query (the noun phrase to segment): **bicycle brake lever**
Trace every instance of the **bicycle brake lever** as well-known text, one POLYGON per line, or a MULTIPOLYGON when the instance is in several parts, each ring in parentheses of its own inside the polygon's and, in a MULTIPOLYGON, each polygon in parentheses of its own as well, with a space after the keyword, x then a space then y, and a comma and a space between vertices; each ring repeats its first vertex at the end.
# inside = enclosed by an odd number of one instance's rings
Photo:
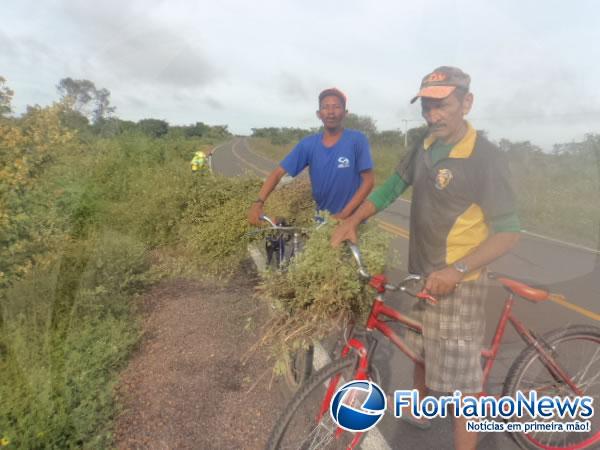
POLYGON ((432 305, 436 305, 438 304, 438 300, 434 297, 424 291, 422 291, 416 294, 417 299, 418 298, 424 300, 430 304, 432 305))

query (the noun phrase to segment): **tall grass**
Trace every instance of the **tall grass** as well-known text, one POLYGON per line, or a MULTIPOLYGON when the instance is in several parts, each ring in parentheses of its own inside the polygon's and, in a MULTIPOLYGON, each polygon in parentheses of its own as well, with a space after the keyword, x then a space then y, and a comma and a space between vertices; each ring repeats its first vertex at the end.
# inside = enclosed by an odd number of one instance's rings
MULTIPOLYGON (((157 140, 132 131, 109 139, 88 135, 75 139, 70 146, 56 147, 34 177, 17 186, 20 190, 6 206, 13 211, 12 222, 1 230, 20 252, 7 253, 4 287, 0 292, 0 437, 13 448, 29 449, 108 448, 112 447, 112 422, 116 409, 113 390, 118 372, 141 335, 133 297, 158 278, 170 274, 167 267, 151 267, 149 253, 165 246, 189 246, 194 228, 181 227, 181 221, 191 221, 192 212, 185 213, 201 195, 213 199, 206 189, 210 183, 191 176, 189 162, 196 148, 207 143, 201 139, 169 136, 157 140), (45 236, 35 247, 28 243, 29 235, 45 236)), ((185 265, 202 264, 206 259, 189 257, 185 265)), ((218 208, 224 195, 213 201, 213 207, 218 208)), ((241 214, 240 205, 234 206, 241 214)))
POLYGON ((524 229, 600 249, 600 209, 597 205, 600 192, 600 146, 585 154, 546 154, 540 153, 525 155, 510 155, 511 170, 515 180, 518 199, 519 213, 524 229))
POLYGON ((0 335, 3 352, 0 361, 2 410, 0 414, 0 429, 16 448, 107 448, 111 442, 110 420, 114 412, 113 391, 116 369, 121 367, 127 355, 137 340, 139 331, 128 297, 142 286, 147 268, 144 258, 144 246, 138 241, 119 234, 107 233, 82 241, 72 242, 64 248, 64 252, 50 267, 37 269, 8 289, 3 300, 3 315, 5 323, 0 335))

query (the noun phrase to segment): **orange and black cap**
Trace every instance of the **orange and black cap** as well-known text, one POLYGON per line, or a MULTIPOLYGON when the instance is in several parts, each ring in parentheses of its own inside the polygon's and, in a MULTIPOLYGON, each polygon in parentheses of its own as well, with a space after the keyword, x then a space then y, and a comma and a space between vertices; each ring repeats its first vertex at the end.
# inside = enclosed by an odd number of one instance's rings
POLYGON ((445 98, 451 94, 454 90, 458 88, 468 92, 470 85, 470 76, 458 68, 449 66, 442 66, 437 68, 432 72, 424 77, 421 83, 420 89, 416 96, 411 101, 413 104, 418 98, 423 97, 439 99, 445 98))

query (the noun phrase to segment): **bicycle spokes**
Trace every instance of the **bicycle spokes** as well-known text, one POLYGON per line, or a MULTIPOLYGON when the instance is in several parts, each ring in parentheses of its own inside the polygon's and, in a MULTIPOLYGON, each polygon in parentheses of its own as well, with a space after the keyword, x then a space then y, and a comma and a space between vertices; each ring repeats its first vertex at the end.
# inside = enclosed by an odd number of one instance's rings
MULTIPOLYGON (((519 390, 526 396, 535 389, 539 397, 558 397, 563 400, 572 399, 580 394, 594 398, 594 407, 600 396, 600 333, 596 336, 586 328, 564 329, 549 338, 550 361, 532 348, 523 355, 517 372, 508 393, 513 396, 519 390), (556 367, 560 368, 562 375, 557 374, 556 367)), ((600 441, 600 415, 596 414, 591 417, 581 417, 579 410, 561 417, 556 415, 546 418, 528 415, 518 419, 522 424, 533 423, 542 425, 534 426, 521 436, 513 436, 521 439, 529 446, 548 449, 584 449, 600 441), (584 424, 589 422, 589 431, 569 429, 576 421, 584 424)))

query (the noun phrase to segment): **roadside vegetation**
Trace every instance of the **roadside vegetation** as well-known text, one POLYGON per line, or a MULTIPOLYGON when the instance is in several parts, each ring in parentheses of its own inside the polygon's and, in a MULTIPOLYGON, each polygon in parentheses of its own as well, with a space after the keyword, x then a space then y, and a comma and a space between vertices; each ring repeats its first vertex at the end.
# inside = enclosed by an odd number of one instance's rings
POLYGON ((31 107, 19 118, 9 116, 12 92, 1 79, 0 84, 0 344, 0 445, 18 449, 112 448, 112 421, 116 412, 113 390, 117 376, 140 337, 135 298, 150 284, 168 276, 218 274, 223 277, 237 269, 246 247, 239 240, 247 229, 239 210, 247 210, 247 192, 258 188, 258 180, 197 177, 191 175, 189 161, 197 148, 211 148, 230 136, 225 126, 210 127, 201 123, 176 128, 161 120, 148 119, 135 123, 112 117, 107 92, 84 80, 60 81, 71 90, 50 107, 31 107), (212 223, 219 212, 224 210, 222 226, 212 223), (78 99, 90 97, 81 105, 78 99))
MULTIPOLYGON (((226 278, 238 272, 248 257, 247 244, 261 235, 252 235, 245 215, 262 182, 259 178, 193 175, 189 166, 193 153, 199 149, 211 149, 231 137, 226 126, 210 126, 200 122, 186 126, 172 126, 162 119, 149 118, 134 122, 118 119, 110 102, 110 93, 87 80, 62 79, 58 87, 61 100, 48 107, 31 107, 20 117, 11 116, 11 90, 0 79, 0 374, 0 446, 19 449, 109 448, 113 447, 113 422, 119 411, 114 395, 118 376, 142 336, 137 298, 152 284, 169 277, 226 278)), ((298 346, 323 333, 323 325, 340 314, 360 311, 364 288, 359 285, 347 257, 325 245, 326 234, 308 242, 304 257, 290 273, 293 279, 267 278, 263 287, 275 306, 270 324, 279 324, 277 333, 268 327, 265 339, 279 356, 280 340, 298 346), (302 311, 314 324, 298 334, 292 311, 302 311), (291 282, 298 300, 289 304, 289 292, 277 288, 291 282), (315 270, 322 271, 317 283, 315 270), (293 332, 296 338, 284 340, 293 332)), ((287 217, 292 223, 311 225, 314 208, 308 185, 295 183, 273 194, 266 208, 267 215, 287 217)), ((379 232, 376 239, 363 247, 373 269, 382 267, 383 249, 379 232), (370 244, 382 250, 369 253, 370 244)))
MULTIPOLYGON (((600 248, 600 208, 596 207, 600 193, 600 134, 589 133, 582 141, 554 145, 552 152, 546 152, 530 142, 513 142, 502 138, 498 143, 500 149, 506 153, 510 165, 517 194, 519 214, 523 229, 594 248, 600 248)), ((378 131, 372 118, 348 114, 346 126, 363 131, 369 137, 375 168, 376 185, 381 184, 392 172, 406 152, 404 134, 399 131, 378 131)), ((318 129, 306 130, 283 128, 255 128, 251 140, 251 146, 253 150, 261 153, 275 161, 279 161, 293 148, 299 137, 318 131, 318 129)), ((407 139, 408 147, 427 131, 424 127, 409 129, 407 139)), ((410 189, 403 196, 410 199, 410 189)))

